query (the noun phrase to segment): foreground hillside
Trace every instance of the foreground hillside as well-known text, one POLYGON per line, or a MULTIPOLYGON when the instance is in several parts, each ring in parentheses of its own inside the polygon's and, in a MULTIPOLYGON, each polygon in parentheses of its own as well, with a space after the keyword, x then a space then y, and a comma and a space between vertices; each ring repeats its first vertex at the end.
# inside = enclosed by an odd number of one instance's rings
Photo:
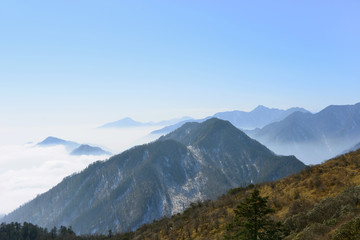
POLYGON ((122 232, 134 230, 144 224, 149 223, 164 216, 170 216, 181 212, 193 202, 215 199, 225 193, 232 188, 260 182, 277 180, 301 170, 306 166, 293 156, 278 156, 262 145, 226 121, 215 119, 210 119, 202 123, 188 123, 170 134, 154 142, 130 149, 103 162, 94 163, 80 173, 68 177, 56 186, 3 218, 7 222, 30 222, 50 229, 54 227, 69 226, 78 234, 102 234, 107 233, 109 229, 115 232, 122 232))

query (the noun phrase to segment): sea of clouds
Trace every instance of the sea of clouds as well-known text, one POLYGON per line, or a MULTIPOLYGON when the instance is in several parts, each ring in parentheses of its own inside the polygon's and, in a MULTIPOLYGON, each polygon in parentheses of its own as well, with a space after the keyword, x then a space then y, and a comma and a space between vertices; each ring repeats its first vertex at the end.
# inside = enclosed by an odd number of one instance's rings
POLYGON ((0 214, 6 214, 14 210, 23 204, 33 199, 39 194, 43 193, 50 189, 60 182, 65 177, 81 171, 94 161, 108 159, 111 155, 95 156, 88 155, 76 156, 70 155, 66 149, 62 145, 47 147, 42 147, 35 145, 44 139, 48 136, 52 136, 67 140, 99 146, 115 154, 119 153, 133 146, 145 143, 156 139, 157 136, 152 136, 148 134, 155 129, 151 128, 103 129, 90 128, 85 126, 75 127, 49 127, 26 129, 0 130, 1 135, 0 144, 0 214))

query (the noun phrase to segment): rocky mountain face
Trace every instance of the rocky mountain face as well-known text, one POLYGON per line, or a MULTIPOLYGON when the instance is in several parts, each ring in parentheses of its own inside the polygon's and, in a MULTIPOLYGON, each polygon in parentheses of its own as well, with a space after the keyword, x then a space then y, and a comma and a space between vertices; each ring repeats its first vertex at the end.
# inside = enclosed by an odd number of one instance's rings
POLYGON ((275 152, 281 154, 293 154, 301 160, 307 163, 319 163, 320 161, 328 159, 342 153, 356 144, 360 142, 360 103, 353 105, 348 105, 330 106, 315 114, 299 112, 296 112, 281 121, 270 124, 261 129, 253 131, 247 131, 247 134, 265 145, 275 152))
POLYGON ((67 177, 55 187, 9 214, 3 220, 7 222, 15 221, 22 222, 27 221, 41 226, 50 228, 63 225, 72 227, 79 234, 95 233, 106 233, 110 229, 117 232, 133 230, 144 224, 164 216, 168 216, 183 211, 189 204, 200 200, 216 198, 231 188, 264 181, 272 181, 300 171, 306 166, 293 156, 286 157, 276 155, 264 146, 249 137, 225 120, 211 119, 201 123, 189 123, 168 135, 154 142, 132 148, 105 161, 92 164, 80 173, 67 177))

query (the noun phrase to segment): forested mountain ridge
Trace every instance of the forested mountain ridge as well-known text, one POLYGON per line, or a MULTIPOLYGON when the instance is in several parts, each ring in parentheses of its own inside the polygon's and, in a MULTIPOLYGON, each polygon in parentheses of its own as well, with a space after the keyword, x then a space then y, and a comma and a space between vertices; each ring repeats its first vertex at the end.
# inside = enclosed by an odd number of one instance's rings
POLYGON ((214 199, 224 193, 231 188, 266 181, 270 181, 281 178, 301 170, 306 166, 294 157, 277 156, 265 147, 248 137, 228 122, 217 119, 211 119, 201 124, 189 124, 170 135, 154 142, 132 148, 103 162, 96 162, 80 173, 68 177, 52 189, 19 208, 5 217, 4 221, 30 222, 43 227, 63 226, 71 226, 76 233, 84 234, 93 233, 105 233, 110 229, 116 232, 121 232, 133 230, 144 224, 159 218, 181 212, 192 202, 214 199), (192 140, 187 143, 179 138, 175 138, 174 134, 188 137, 192 140))

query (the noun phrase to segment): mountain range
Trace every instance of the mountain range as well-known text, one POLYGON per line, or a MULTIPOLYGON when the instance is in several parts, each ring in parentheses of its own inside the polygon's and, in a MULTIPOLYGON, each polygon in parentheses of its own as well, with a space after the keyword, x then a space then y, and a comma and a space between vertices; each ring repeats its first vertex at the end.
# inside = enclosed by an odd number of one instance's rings
POLYGON ((185 116, 181 118, 178 118, 174 119, 159 121, 161 122, 142 122, 136 121, 128 117, 124 118, 120 120, 104 124, 98 128, 119 128, 136 127, 155 126, 163 126, 175 124, 179 122, 188 121, 186 120, 191 120, 192 118, 185 116))
POLYGON ((260 129, 256 129, 251 131, 245 131, 248 135, 265 145, 278 154, 292 154, 296 156, 301 160, 305 162, 314 164, 338 155, 351 148, 356 144, 360 142, 360 103, 353 105, 336 105, 329 106, 319 112, 314 114, 307 112, 295 112, 279 122, 272 123, 260 129))
MULTIPOLYGON (((211 116, 217 118, 231 122, 234 126, 240 129, 251 129, 260 128, 265 126, 271 123, 285 119, 288 116, 295 112, 300 112, 307 113, 310 112, 302 108, 296 107, 285 110, 274 108, 268 108, 264 106, 260 105, 249 112, 235 110, 235 111, 220 112, 211 116)), ((212 117, 207 117, 205 118, 196 120, 192 119, 179 122, 175 124, 167 126, 157 130, 153 131, 152 134, 166 134, 178 128, 182 125, 187 122, 202 122, 212 117)))
POLYGON ((58 138, 50 136, 40 142, 35 146, 45 147, 50 146, 56 146, 60 145, 65 147, 68 152, 72 155, 111 155, 111 153, 102 149, 103 148, 87 145, 89 144, 80 144, 76 142, 65 140, 58 138))
POLYGON ((261 128, 271 123, 283 120, 288 116, 295 112, 309 113, 310 112, 300 107, 295 107, 285 110, 274 108, 268 108, 264 106, 260 105, 250 112, 240 111, 234 111, 222 112, 216 113, 213 117, 229 121, 235 126, 241 129, 250 129, 261 128))
POLYGON ((180 128, 152 143, 134 147, 105 161, 100 161, 92 164, 80 173, 74 174, 66 178, 58 185, 4 217, 4 221, 31 222, 41 226, 50 228, 63 225, 72 227, 79 234, 98 233, 106 233, 110 229, 117 232, 122 232, 135 229, 144 224, 159 218, 181 212, 193 202, 209 199, 214 199, 234 187, 244 186, 253 183, 276 180, 297 172, 306 166, 293 156, 278 156, 257 141, 250 138, 244 133, 229 122, 214 118, 201 123, 187 123, 180 128))
MULTIPOLYGON (((249 112, 241 111, 218 112, 212 116, 229 121, 238 128, 243 130, 251 137, 257 140, 278 154, 287 155, 294 155, 301 160, 308 164, 315 164, 348 151, 355 150, 356 146, 360 141, 360 130, 359 132, 360 115, 358 111, 360 103, 353 105, 336 105, 329 106, 317 113, 312 113, 302 108, 295 107, 284 110, 273 108, 268 108, 261 105, 249 112)), ((204 122, 212 117, 207 117, 202 119, 189 119, 183 120, 154 131, 150 134, 162 135, 170 133, 188 122, 204 122)))

